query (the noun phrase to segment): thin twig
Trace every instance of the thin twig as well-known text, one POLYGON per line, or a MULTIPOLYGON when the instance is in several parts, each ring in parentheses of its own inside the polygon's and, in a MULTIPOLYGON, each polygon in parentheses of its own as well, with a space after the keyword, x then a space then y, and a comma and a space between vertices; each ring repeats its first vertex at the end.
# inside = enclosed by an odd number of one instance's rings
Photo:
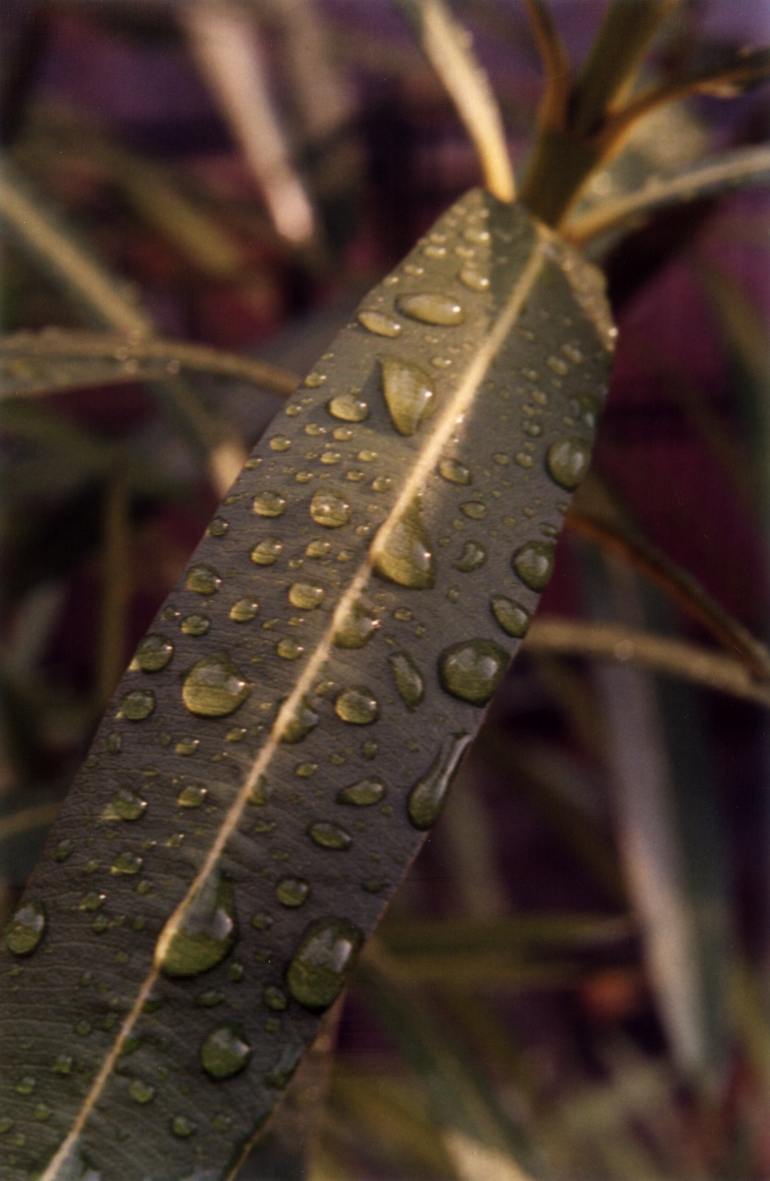
POLYGON ((566 49, 545 0, 524 0, 524 4, 543 65, 546 79, 546 91, 539 110, 539 122, 541 127, 564 128, 572 79, 569 61, 566 49))
POLYGON ((525 644, 533 651, 557 652, 568 655, 583 655, 597 659, 627 662, 636 667, 689 680, 703 687, 717 690, 770 708, 770 688, 753 681, 743 662, 694 644, 660 635, 640 631, 618 624, 579 621, 551 617, 532 622, 525 644))

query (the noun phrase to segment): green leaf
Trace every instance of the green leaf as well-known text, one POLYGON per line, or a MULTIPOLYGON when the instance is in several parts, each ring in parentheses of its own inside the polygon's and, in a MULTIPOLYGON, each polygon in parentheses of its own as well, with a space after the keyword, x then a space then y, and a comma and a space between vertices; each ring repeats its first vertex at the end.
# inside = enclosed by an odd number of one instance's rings
POLYGON ((38 1168, 44 1181, 63 1181, 93 1167, 103 1181, 163 1181, 230 1176, 274 1106, 325 1010, 344 987, 346 972, 444 803, 448 781, 517 647, 552 571, 554 546, 570 496, 588 463, 590 441, 606 387, 613 336, 598 274, 517 205, 474 190, 451 208, 397 270, 372 291, 251 457, 122 681, 7 938, 3 1118, 14 1122, 1 1144, 9 1181, 38 1168))

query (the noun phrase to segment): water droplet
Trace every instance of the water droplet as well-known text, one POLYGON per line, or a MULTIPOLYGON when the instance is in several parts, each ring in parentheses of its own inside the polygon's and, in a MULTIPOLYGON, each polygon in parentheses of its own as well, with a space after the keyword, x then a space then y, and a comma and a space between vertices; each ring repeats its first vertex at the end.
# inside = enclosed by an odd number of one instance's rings
POLYGON ((542 591, 547 585, 553 572, 554 558, 554 546, 546 542, 533 541, 524 544, 513 554, 512 563, 514 571, 525 585, 535 591, 542 591))
POLYGON ((142 720, 151 715, 155 708, 155 694, 149 690, 134 690, 125 694, 122 699, 118 716, 134 721, 142 720))
POLYGON ((296 709, 293 716, 284 725, 280 735, 280 741, 284 743, 293 744, 303 740, 315 727, 319 721, 319 716, 308 704, 304 697, 296 709))
POLYGON ((349 649, 356 649, 364 647, 375 634, 379 626, 379 621, 369 615, 360 607, 354 605, 336 632, 334 638, 334 646, 349 649))
POLYGON ((197 1131, 197 1126, 193 1121, 186 1117, 181 1115, 176 1115, 170 1122, 170 1129, 175 1136, 182 1138, 187 1138, 193 1135, 197 1131))
POLYGON ((460 281, 467 287, 476 292, 484 292, 490 287, 490 280, 488 276, 477 267, 467 264, 461 270, 459 274, 460 281))
POLYGON ((201 1062, 205 1071, 214 1079, 228 1078, 245 1068, 251 1055, 251 1047, 246 1041, 244 1031, 238 1024, 231 1022, 221 1022, 208 1033, 201 1047, 201 1062))
POLYGON ((381 801, 387 792, 383 781, 376 777, 367 777, 339 791, 336 797, 337 803, 355 806, 371 806, 381 801))
POLYGON ((283 638, 276 644, 275 649, 276 653, 281 659, 290 660, 295 660, 300 658, 304 652, 304 646, 292 639, 283 638))
POLYGON ((305 1007, 311 1009, 322 1009, 330 1006, 344 987, 346 975, 363 940, 362 932, 348 920, 333 918, 319 920, 308 927, 292 959, 287 972, 287 985, 292 996, 305 1007))
POLYGON ((484 639, 473 639, 452 645, 445 649, 439 659, 439 671, 443 687, 453 696, 482 707, 490 700, 503 678, 509 659, 508 653, 492 641, 484 639))
POLYGON ((382 384, 383 394, 393 423, 399 433, 405 436, 410 436, 414 434, 423 420, 435 406, 435 393, 430 375, 418 365, 395 358, 381 358, 382 384))
POLYGON ((208 794, 208 790, 203 784, 197 783, 190 783, 181 790, 177 797, 177 804, 182 807, 191 808, 197 808, 203 804, 208 794))
POLYGON ((222 581, 221 577, 214 568, 206 564, 197 564, 190 567, 187 575, 186 584, 189 589, 203 595, 212 595, 218 591, 222 581))
POLYGON ((235 603, 230 609, 229 616, 232 621, 239 623, 249 622, 255 618, 258 613, 259 605, 257 599, 247 598, 242 598, 235 603))
POLYGON ((126 788, 119 788, 112 796, 103 816, 104 820, 121 819, 131 821, 137 820, 143 816, 147 808, 147 802, 134 792, 126 788))
POLYGON ((51 1065, 52 1072, 59 1074, 68 1075, 72 1072, 73 1066, 73 1059, 70 1055, 64 1054, 59 1054, 51 1065))
POLYGON ((463 551, 458 561, 454 563, 454 568, 461 572, 471 572, 483 565, 487 557, 487 553, 486 549, 480 542, 474 541, 467 541, 464 546, 463 551))
POLYGON ((359 686, 346 689, 339 693, 334 702, 334 708, 337 716, 346 722, 359 725, 370 724, 377 720, 379 713, 379 708, 377 700, 368 688, 359 686))
POLYGON ((36 1081, 34 1077, 30 1076, 23 1076, 15 1085, 15 1089, 19 1094, 27 1095, 34 1092, 36 1085, 36 1081))
POLYGON ((530 614, 525 608, 515 601, 502 596, 496 596, 489 601, 494 616, 500 626, 506 634, 516 638, 521 638, 525 635, 530 623, 530 614))
POLYGON ((289 450, 292 444, 291 441, 288 437, 279 434, 270 438, 269 443, 270 449, 277 452, 284 452, 289 450))
POLYGON ((281 879, 277 884, 275 890, 276 897, 281 904, 287 907, 294 908, 301 906, 306 902, 310 894, 310 885, 304 878, 288 876, 281 879))
POLYGON ((373 334, 391 338, 399 336, 402 330, 401 324, 390 316, 377 311, 369 310, 362 310, 357 313, 357 318, 360 324, 373 334))
POLYGON ((396 302, 396 307, 401 313, 421 322, 433 325, 446 326, 455 326, 463 323, 465 318, 462 307, 454 298, 442 293, 429 291, 399 297, 396 302))
POLYGON ((200 739, 188 737, 183 739, 176 743, 175 748, 175 753, 182 756, 193 756, 197 751, 200 744, 200 739))
POLYGON ((435 563, 432 544, 422 521, 419 503, 416 499, 396 522, 386 525, 381 534, 384 539, 382 543, 375 542, 373 557, 374 570, 382 577, 403 586, 415 589, 431 588, 435 583, 435 563))
POLYGON ((477 244, 481 244, 489 242, 491 236, 489 231, 482 226, 470 225, 464 232, 463 236, 466 241, 477 244))
POLYGON ((224 519, 216 515, 211 521, 207 530, 207 535, 214 537, 222 537, 229 531, 229 523, 224 519))
POLYGON ((351 515, 351 506, 342 494, 328 488, 319 490, 313 495, 310 505, 310 513, 315 523, 328 528, 338 528, 348 523, 351 515))
POLYGON ((116 755, 120 753, 122 749, 122 735, 118 732, 113 732, 108 735, 105 741, 106 750, 111 754, 116 755))
POLYGON ((423 253, 428 257, 438 259, 445 257, 447 252, 446 246, 433 243, 428 243, 424 248, 423 253))
POLYGON ((18 956, 27 956, 37 947, 43 935, 46 923, 45 907, 41 901, 31 899, 22 903, 16 910, 6 924, 3 931, 5 945, 9 951, 18 956))
POLYGON ((136 662, 143 671, 150 672, 159 671, 168 664, 173 654, 173 645, 166 637, 156 634, 148 634, 140 643, 136 652, 136 662))
POLYGON ((327 379, 326 375, 317 371, 313 371, 305 377, 303 384, 310 388, 317 388, 324 384, 327 379))
POLYGON ((269 1008, 275 1011, 284 1011, 287 1007, 288 1001, 284 991, 276 986, 266 986, 263 991, 263 1002, 269 1008))
POLYGON ((284 1048, 278 1061, 264 1077, 265 1084, 273 1088, 281 1090, 285 1089, 296 1069, 305 1048, 302 1042, 294 1042, 284 1048))
POLYGON ((41 1122, 47 1121, 50 1117, 53 1110, 44 1103, 37 1103, 33 1109, 33 1118, 41 1122))
POLYGON ((446 480, 452 483, 460 485, 469 485, 472 481, 472 475, 468 468, 458 460, 451 458, 446 458, 441 460, 438 466, 439 474, 446 480))
POLYGON ((518 465, 525 469, 530 469, 533 465, 534 461, 532 455, 524 451, 516 452, 515 460, 518 465))
POLYGON ((291 604, 300 610, 313 610, 320 605, 324 597, 324 588, 317 583, 303 582, 298 582, 291 585, 288 591, 288 597, 291 604))
POLYGON ((460 509, 464 515, 474 520, 481 520, 486 516, 487 510, 485 505, 477 501, 472 501, 460 504, 460 509))
POLYGON ((55 860, 60 863, 68 859, 72 853, 74 848, 74 842, 70 839, 66 839, 59 842, 55 847, 54 856, 55 860))
POLYGON ((184 911, 172 933, 162 932, 156 948, 156 963, 163 973, 172 977, 195 976, 212 968, 226 957, 236 940, 236 927, 233 888, 225 879, 209 876, 184 911))
POLYGON ((196 1004, 201 1007, 208 1008, 212 1008, 217 1006, 223 1002, 225 998, 221 991, 212 988, 204 991, 196 996, 196 1004))
POLYGON ((451 782, 464 752, 471 740, 471 736, 464 733, 455 733, 444 738, 434 761, 428 771, 412 788, 409 795, 407 808, 409 817, 413 825, 422 831, 429 829, 436 823, 444 807, 451 782))
POLYGON ((188 710, 195 715, 207 717, 217 717, 229 715, 242 705, 252 690, 234 663, 223 653, 201 659, 186 675, 182 690, 182 698, 188 710))
POLYGON ((334 396, 329 402, 327 408, 334 417, 347 422, 362 422, 368 417, 369 409, 367 403, 351 391, 334 396))
POLYGON ((128 1092, 129 1096, 135 1101, 141 1104, 145 1104, 151 1101, 155 1094, 155 1088, 151 1085, 146 1083, 142 1080, 137 1078, 132 1080, 129 1085, 128 1092))
POLYGON ((375 478, 372 482, 372 487, 374 491, 381 492, 386 492, 392 487, 392 477, 382 475, 375 478))
POLYGON ((111 867, 111 873, 116 876, 125 875, 133 875, 137 873, 141 870, 143 863, 142 857, 130 851, 125 851, 118 855, 111 867))
POLYGON ((282 514, 286 508, 286 500, 280 493, 273 491, 263 491, 255 496, 253 500, 253 510, 255 514, 265 517, 276 517, 282 514))
POLYGON ((549 474, 557 484, 569 491, 576 488, 587 471, 590 461, 590 446, 587 441, 577 437, 565 437, 552 444, 547 452, 546 463, 549 474))
POLYGON ((260 931, 265 931, 270 929, 273 924, 273 919, 271 915, 264 911, 259 911, 254 914, 250 921, 253 928, 260 931))
POLYGON ((180 623, 180 629, 185 635, 198 636, 206 634, 209 630, 211 625, 211 621, 206 615, 198 614, 193 614, 183 618, 180 623))
POLYGON ((399 695, 410 710, 414 710, 423 699, 425 690, 423 678, 413 658, 407 652, 401 651, 392 654, 388 657, 388 661, 393 671, 399 695))
POLYGON ((314 843, 324 848, 338 850, 348 850, 352 843, 352 838, 348 832, 339 825, 329 822, 319 822, 309 826, 307 832, 314 843))
POLYGON ((564 360, 556 356, 549 356, 546 360, 546 365, 555 373, 560 376, 565 376, 569 371, 569 366, 564 360))
POLYGON ((250 553, 250 557, 252 562, 258 565, 265 566, 269 566, 275 563, 280 556, 283 550, 283 543, 280 539, 273 537, 269 537, 262 540, 254 546, 250 553))

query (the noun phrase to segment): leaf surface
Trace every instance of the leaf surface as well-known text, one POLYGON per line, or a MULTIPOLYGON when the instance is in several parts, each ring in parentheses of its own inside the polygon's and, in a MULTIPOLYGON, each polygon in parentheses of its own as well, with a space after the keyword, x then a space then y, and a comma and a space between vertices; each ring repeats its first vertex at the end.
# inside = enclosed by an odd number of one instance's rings
POLYGON ((451 208, 397 270, 373 290, 257 447, 117 690, 22 905, 7 929, 2 1046, 6 1091, 1 1110, 4 1179, 19 1181, 35 1168, 46 1181, 98 1176, 103 1181, 208 1181, 232 1175, 251 1138, 270 1113, 365 938, 442 808, 449 781, 524 632, 552 570, 554 545, 570 495, 588 463, 595 421, 606 391, 612 334, 598 274, 525 211, 475 190, 451 208))

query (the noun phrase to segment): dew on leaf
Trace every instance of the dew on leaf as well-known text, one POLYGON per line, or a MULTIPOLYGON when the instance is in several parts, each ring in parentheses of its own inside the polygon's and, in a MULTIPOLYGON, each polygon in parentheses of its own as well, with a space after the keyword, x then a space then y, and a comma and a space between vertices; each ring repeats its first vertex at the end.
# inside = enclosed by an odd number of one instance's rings
POLYGON ((79 909, 89 911, 93 911, 97 910, 102 906, 106 899, 105 893, 90 892, 83 896, 79 905, 79 909))
POLYGON ((147 802, 136 793, 127 788, 119 788, 112 795, 102 818, 106 820, 122 819, 128 821, 134 821, 140 819, 147 809, 147 802))
POLYGON ((196 1005, 205 1008, 212 1008, 217 1006, 223 1002, 225 998, 223 993, 219 990, 211 988, 204 991, 196 996, 196 1005))
POLYGON ((554 546, 546 542, 532 541, 526 543, 517 549, 512 558, 512 565, 515 572, 526 586, 535 591, 542 591, 547 586, 553 572, 554 558, 554 546))
POLYGON ((379 717, 379 706, 377 700, 368 688, 361 686, 356 686, 341 691, 335 699, 334 708, 338 717, 351 724, 362 725, 373 723, 379 717))
POLYGON ((18 907, 4 926, 3 933, 5 945, 9 951, 18 956, 25 956, 33 952, 40 942, 46 926, 46 918, 44 904, 40 900, 28 899, 18 907))
POLYGON ((179 793, 176 801, 179 806, 187 808, 197 808, 203 804, 208 794, 207 788, 203 784, 197 783, 189 783, 179 793))
POLYGON ((339 419, 348 422, 360 422, 365 420, 369 413, 369 408, 366 402, 351 391, 334 396, 328 404, 327 408, 330 414, 339 419))
POLYGON ((381 532, 382 541, 376 540, 373 551, 373 563, 375 571, 382 577, 403 586, 415 589, 429 589, 435 584, 435 562, 433 546, 421 517, 419 501, 415 500, 394 523, 387 523, 381 532))
POLYGON ((304 651, 304 647, 299 643, 292 639, 284 638, 277 642, 275 649, 276 653, 280 658, 293 661, 301 657, 304 651))
POLYGON ((392 317, 374 310, 362 310, 357 313, 357 321, 370 332, 376 335, 393 338, 399 336, 403 330, 400 323, 392 317))
POLYGON ((341 789, 336 796, 336 801, 341 804, 356 806, 371 806, 381 801, 386 793, 386 787, 382 780, 373 776, 364 778, 353 784, 341 789))
POLYGON ((106 751, 111 754, 116 755, 120 753, 122 748, 122 735, 116 731, 108 735, 105 741, 106 751))
POLYGON ((263 539, 254 546, 250 552, 251 561, 256 564, 262 566, 269 566, 274 564, 280 556, 283 550, 283 543, 280 539, 273 537, 268 537, 263 539))
POLYGON ((381 362, 383 395, 394 425, 400 434, 407 436, 415 434, 419 426, 435 405, 435 391, 433 387, 431 375, 414 363, 391 357, 382 357, 381 362))
POLYGON ((207 535, 214 537, 222 537, 229 531, 229 523, 224 519, 216 515, 211 521, 207 530, 207 535))
POLYGON ((446 480, 452 483, 460 485, 469 485, 472 481, 472 476, 470 470, 462 463, 458 460, 453 458, 444 458, 439 462, 438 469, 440 475, 446 480))
POLYGON ((434 761, 424 776, 414 785, 409 794, 407 808, 410 820, 415 827, 422 831, 429 829, 436 823, 444 807, 451 782, 464 752, 471 740, 471 736, 465 733, 455 733, 445 737, 434 761))
POLYGON ((288 588, 288 599, 293 606, 301 610, 312 610, 319 607, 324 597, 324 588, 317 583, 305 582, 295 582, 288 588))
POLYGON ((141 870, 143 863, 142 857, 130 851, 124 851, 118 855, 111 867, 111 873, 116 876, 127 875, 133 875, 137 873, 141 870))
POLYGON ((242 1027, 232 1022, 222 1022, 211 1030, 204 1039, 200 1052, 201 1062, 204 1069, 211 1078, 218 1080, 230 1077, 244 1069, 248 1063, 252 1050, 246 1039, 242 1027))
POLYGON ((134 1078, 129 1085, 128 1092, 131 1099, 140 1104, 145 1104, 151 1101, 155 1094, 155 1088, 141 1079, 134 1078))
POLYGON ((477 501, 472 501, 460 504, 460 509, 463 514, 473 520, 481 520, 486 516, 487 510, 485 505, 477 501))
POLYGON ((495 596, 490 601, 490 606, 495 619, 506 634, 516 638, 521 638, 526 634, 531 618, 530 614, 522 605, 511 599, 504 596, 495 596))
POLYGON ((262 491, 253 498, 253 510, 257 515, 265 517, 276 517, 282 514, 286 508, 286 499, 279 493, 275 491, 262 491))
POLYGON ((264 1077, 265 1084, 273 1088, 281 1090, 285 1089, 296 1069, 304 1050, 304 1045, 298 1042, 285 1046, 278 1061, 264 1077))
POLYGON ((209 565, 201 563, 190 567, 187 575, 186 584, 189 589, 199 594, 209 596, 217 592, 221 585, 222 579, 216 570, 209 565))
POLYGON ((60 863, 68 859, 71 855, 74 849, 74 842, 70 839, 64 839, 57 844, 54 851, 54 859, 60 863))
POLYGON ((483 565, 487 557, 487 551, 482 543, 475 541, 469 541, 465 543, 461 556, 454 564, 454 568, 461 572, 471 572, 483 565))
POLYGON ((348 921, 339 917, 315 921, 306 931, 293 956, 287 972, 287 983, 290 994, 303 1006, 310 1009, 323 1009, 332 1004, 344 986, 346 977, 363 940, 361 931, 348 921))
POLYGON ((136 689, 127 693, 122 697, 118 716, 124 717, 131 721, 141 721, 151 715, 155 708, 155 696, 152 691, 136 689))
POLYGON ((587 471, 590 461, 590 444, 585 440, 575 436, 559 439, 549 447, 546 458, 546 465, 549 474, 558 485, 570 491, 576 488, 587 471))
POLYGON ((349 503, 342 494, 328 488, 317 491, 313 496, 310 503, 310 514, 316 523, 327 528, 338 528, 348 523, 351 515, 351 508, 349 503))
POLYGON ((258 601, 253 598, 241 598, 230 608, 229 617, 232 621, 239 623, 244 623, 249 622, 255 618, 258 613, 259 607, 258 601))
POLYGON ((472 639, 451 645, 442 651, 439 660, 439 672, 442 685, 453 696, 482 707, 490 700, 503 678, 509 659, 508 653, 492 641, 484 639, 472 639))
POLYGON ((198 1126, 186 1116, 178 1115, 171 1119, 170 1123, 170 1127, 172 1134, 180 1138, 188 1138, 196 1132, 198 1126))
POLYGON ((387 659, 393 671, 396 684, 397 691, 409 710, 414 710, 423 699, 425 691, 424 680, 413 657, 407 652, 402 651, 391 654, 387 659))
POLYGON ((340 826, 330 822, 318 822, 308 827, 308 834, 313 842, 323 848, 338 850, 348 850, 352 843, 352 838, 348 832, 340 826))
POLYGON ((141 641, 136 651, 135 659, 140 669, 147 672, 154 672, 163 669, 170 661, 174 651, 173 645, 166 637, 156 634, 148 634, 141 641))
POLYGON ((195 715, 207 717, 227 716, 239 708, 248 697, 251 689, 234 663, 224 653, 203 658, 185 676, 182 691, 182 698, 188 710, 195 715))
POLYGON ((302 877, 288 876, 279 880, 275 889, 275 893, 279 902, 286 907, 295 908, 305 904, 310 894, 310 884, 302 877))
POLYGON ((212 968, 226 957, 237 939, 233 888, 225 879, 209 876, 186 908, 172 932, 165 929, 157 943, 155 955, 157 965, 164 974, 173 977, 195 976, 212 968))
POLYGON ((209 631, 211 624, 211 620, 205 615, 196 613, 185 617, 181 620, 179 625, 180 629, 184 634, 192 636, 200 636, 205 634, 209 631))
POLYGON ((50 1068, 53 1073, 68 1075, 72 1072, 73 1066, 73 1059, 70 1055, 64 1054, 59 1054, 54 1060, 50 1068))
POLYGON ((490 280, 488 276, 477 267, 467 264, 460 270, 459 277, 462 283, 471 290, 477 292, 484 292, 490 287, 490 280))
POLYGON ((262 911, 257 911, 252 917, 250 921, 252 927, 257 930, 262 931, 269 930, 273 924, 273 918, 268 912, 262 911))
POLYGON ((46 1104, 41 1102, 35 1105, 32 1113, 35 1120, 42 1122, 46 1122, 52 1114, 52 1109, 46 1104))
POLYGON ((275 1011, 284 1011, 287 1007, 288 1001, 284 991, 276 986, 266 986, 263 991, 263 1002, 269 1008, 275 1011))
POLYGON ((395 303, 399 312, 423 323, 440 326, 455 326, 463 323, 465 318, 462 306, 453 297, 441 292, 428 291, 399 297, 395 303))
POLYGON ((348 613, 344 620, 335 633, 333 642, 336 647, 347 649, 356 649, 364 647, 375 634, 379 626, 379 621, 369 615, 360 607, 354 605, 348 613))
POLYGON ((319 716, 308 704, 304 697, 296 708, 292 717, 284 723, 280 733, 280 742, 292 744, 302 741, 315 727, 319 721, 319 716))

